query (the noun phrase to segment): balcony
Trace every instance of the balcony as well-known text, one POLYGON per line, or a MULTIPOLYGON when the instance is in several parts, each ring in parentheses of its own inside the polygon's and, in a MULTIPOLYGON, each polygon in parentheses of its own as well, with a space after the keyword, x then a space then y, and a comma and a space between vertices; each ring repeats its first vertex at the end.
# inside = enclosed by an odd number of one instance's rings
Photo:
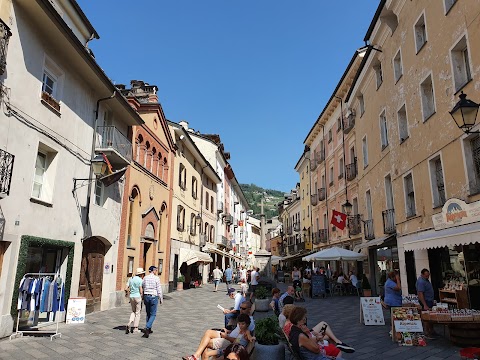
POLYGON ((318 238, 320 243, 327 243, 328 241, 328 229, 319 229, 318 232, 318 238))
POLYGON ((318 164, 321 164, 325 159, 325 153, 324 149, 320 149, 322 150, 317 151, 315 154, 318 164))
POLYGON ((225 215, 224 216, 224 222, 228 225, 229 225, 233 224, 234 220, 232 215, 231 214, 227 214, 225 215))
POLYGON ((227 247, 227 241, 228 241, 226 237, 222 235, 217 235, 216 242, 217 245, 221 245, 225 247, 227 247))
POLYGON ((361 216, 357 214, 358 215, 349 216, 348 219, 348 225, 349 235, 356 235, 360 234, 362 230, 361 227, 361 216))
POLYGON ((217 207, 217 213, 223 213, 224 209, 224 203, 222 202, 218 202, 217 207))
POLYGON ((314 194, 312 194, 311 197, 311 204, 312 206, 316 206, 318 203, 318 197, 316 193, 314 194))
POLYGON ((324 187, 318 189, 318 195, 319 201, 324 201, 326 198, 326 188, 324 187))
POLYGON ((355 124, 355 112, 352 110, 350 110, 349 115, 344 118, 343 129, 345 134, 348 134, 353 128, 355 124))
POLYGON ((373 219, 369 219, 364 221, 364 236, 366 240, 371 240, 375 238, 374 232, 373 219))
POLYGON ((300 242, 302 243, 297 244, 297 251, 300 251, 305 250, 305 242, 300 242))
POLYGON ((318 164, 318 160, 314 157, 314 158, 310 160, 310 166, 312 171, 316 169, 318 164))
POLYGON ((2 198, 9 195, 13 170, 14 160, 15 156, 1 149, 0 150, 0 198, 2 198))
POLYGON ((396 233, 395 213, 394 209, 390 209, 382 211, 384 234, 392 234, 396 233))
POLYGON ((287 226, 286 233, 287 235, 291 235, 293 234, 293 230, 291 226, 287 226))
POLYGON ((121 167, 129 165, 132 160, 132 143, 114 126, 104 126, 100 127, 97 127, 97 135, 95 151, 105 153, 112 165, 117 165, 121 167))
POLYGON ((347 181, 351 181, 355 179, 357 175, 358 171, 357 166, 357 162, 356 158, 355 158, 353 163, 346 165, 346 175, 347 181))
POLYGON ((288 248, 288 254, 293 254, 296 250, 296 245, 289 245, 288 248))
POLYGON ((6 63, 7 51, 9 40, 9 39, 12 35, 12 34, 8 26, 0 19, 0 34, 4 35, 0 38, 0 75, 3 75, 6 69, 6 63))
POLYGON ((293 227, 293 229, 295 232, 299 232, 300 230, 300 223, 295 223, 293 227))

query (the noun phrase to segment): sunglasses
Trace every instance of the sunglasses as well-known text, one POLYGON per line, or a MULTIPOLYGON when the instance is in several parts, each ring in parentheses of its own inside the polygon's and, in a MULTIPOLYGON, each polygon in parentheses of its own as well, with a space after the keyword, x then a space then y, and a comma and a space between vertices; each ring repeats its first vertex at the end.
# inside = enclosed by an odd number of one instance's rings
POLYGON ((247 307, 240 307, 240 309, 245 310, 250 309, 247 307))

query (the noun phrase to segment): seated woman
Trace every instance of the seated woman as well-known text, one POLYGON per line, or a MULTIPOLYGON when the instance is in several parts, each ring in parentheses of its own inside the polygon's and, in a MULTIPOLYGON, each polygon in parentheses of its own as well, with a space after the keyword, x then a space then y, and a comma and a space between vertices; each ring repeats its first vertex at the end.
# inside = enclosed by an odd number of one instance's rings
POLYGON ((355 351, 353 348, 342 342, 335 336, 329 327, 325 322, 321 322, 310 331, 306 326, 306 309, 301 307, 297 307, 290 313, 290 319, 292 325, 288 335, 293 348, 307 360, 313 360, 324 359, 324 356, 337 357, 341 356, 340 348, 346 352, 351 353, 355 351), (328 338, 336 342, 336 346, 332 344, 325 344, 324 341, 328 338))
POLYGON ((239 344, 230 344, 225 350, 223 359, 226 360, 248 360, 249 356, 247 351, 244 346, 243 346, 239 344))
POLYGON ((385 284, 384 290, 385 292, 384 302, 386 306, 391 307, 402 307, 402 293, 401 289, 400 276, 397 271, 393 271, 388 274, 388 278, 385 284))
POLYGON ((282 330, 287 334, 287 337, 292 325, 289 319, 289 317, 292 311, 295 307, 296 306, 292 304, 288 304, 284 306, 282 314, 279 317, 279 325, 282 330))

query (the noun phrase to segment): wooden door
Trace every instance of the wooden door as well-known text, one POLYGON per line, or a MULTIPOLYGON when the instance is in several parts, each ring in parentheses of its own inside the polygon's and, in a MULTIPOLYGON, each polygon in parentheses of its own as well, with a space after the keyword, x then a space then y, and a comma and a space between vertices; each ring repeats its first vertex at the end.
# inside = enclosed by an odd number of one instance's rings
POLYGON ((79 296, 87 298, 87 313, 100 310, 102 290, 103 268, 104 262, 105 246, 101 241, 95 238, 91 238, 83 241, 83 247, 79 288, 79 296))

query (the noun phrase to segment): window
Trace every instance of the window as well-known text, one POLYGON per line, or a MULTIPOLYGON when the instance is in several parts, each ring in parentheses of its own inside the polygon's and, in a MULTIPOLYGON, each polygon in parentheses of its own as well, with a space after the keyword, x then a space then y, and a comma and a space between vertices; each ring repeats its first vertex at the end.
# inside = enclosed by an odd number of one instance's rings
POLYGON ((328 142, 329 144, 332 140, 333 139, 332 134, 332 129, 329 129, 328 134, 328 142))
POLYGON ((444 182, 443 169, 441 160, 440 156, 436 156, 435 158, 429 161, 430 173, 431 183, 432 187, 433 203, 433 207, 440 207, 444 205, 446 201, 445 186, 444 182))
POLYGON ((206 237, 207 242, 209 239, 208 240, 209 228, 209 223, 205 223, 204 231, 203 235, 204 234, 206 237))
POLYGON ((339 161, 339 172, 338 179, 342 179, 344 176, 344 161, 342 157, 339 161))
POLYGON ((466 161, 466 167, 468 176, 469 184, 469 191, 470 195, 472 195, 480 193, 480 136, 476 135, 478 136, 471 137, 464 140, 464 145, 466 161))
POLYGON ((192 177, 192 195, 193 199, 197 199, 198 195, 198 183, 196 177, 192 177))
POLYGON ((373 218, 372 202, 371 197, 371 193, 369 189, 367 192, 366 190, 366 211, 367 219, 369 220, 373 218))
POLYGON ((363 162, 364 168, 368 166, 368 148, 367 137, 365 136, 362 140, 362 146, 363 162))
POLYGON ((42 85, 42 92, 46 92, 47 93, 53 97, 55 97, 57 78, 49 73, 46 69, 43 74, 42 85))
POLYGON ((393 193, 392 182, 390 174, 385 177, 385 187, 386 203, 387 209, 392 209, 394 208, 393 193))
POLYGON ((386 148, 388 145, 388 141, 387 122, 385 112, 384 110, 380 116, 380 128, 381 142, 382 150, 386 148))
POLYGON ((191 213, 190 226, 190 235, 196 235, 196 215, 193 213, 191 213))
POLYGON ((183 206, 179 205, 177 207, 177 230, 182 232, 184 231, 185 223, 185 210, 183 206))
POLYGON ((406 214, 406 218, 411 217, 416 215, 415 198, 415 196, 413 180, 412 174, 410 173, 404 177, 404 186, 405 196, 406 214))
POLYGON ((444 0, 445 10, 445 14, 447 14, 456 2, 458 0, 444 0))
POLYGON ((395 56, 393 60, 393 64, 395 81, 396 82, 399 80, 403 73, 402 62, 400 49, 395 56))
POLYGON ((337 120, 337 133, 341 131, 342 129, 342 120, 340 116, 337 120))
POLYGON ((32 198, 43 201, 44 202, 51 203, 53 199, 53 192, 55 177, 57 157, 56 156, 57 152, 51 148, 41 143, 39 145, 35 163, 35 167, 32 190, 32 198))
POLYGON ((380 62, 377 62, 377 64, 373 66, 373 68, 375 72, 376 81, 376 85, 377 91, 383 82, 383 77, 382 66, 380 62))
POLYGON ((210 209, 213 214, 214 212, 214 199, 212 195, 210 198, 210 209))
POLYGON ((423 116, 423 120, 425 121, 432 116, 435 112, 435 106, 434 93, 432 79, 431 74, 421 83, 421 96, 423 116))
POLYGON ((362 116, 364 114, 365 110, 365 105, 364 98, 363 94, 360 94, 358 97, 359 104, 360 116, 362 116))
POLYGON ((414 29, 415 38, 416 50, 417 54, 419 52, 427 41, 426 26, 424 14, 422 14, 415 24, 414 29))
POLYGON ((185 166, 181 163, 179 166, 179 185, 182 190, 185 190, 186 188, 186 170, 185 166))
POLYGON ((95 204, 99 206, 104 206, 105 202, 105 195, 104 197, 105 188, 102 182, 98 180, 96 180, 95 183, 95 204))
POLYGON ((209 194, 206 190, 205 192, 205 206, 206 210, 209 210, 209 194))
POLYGON ((63 71, 51 60, 47 57, 45 57, 44 66, 42 76, 42 86, 41 90, 42 92, 41 97, 42 101, 58 111, 60 111, 60 107, 59 100, 61 98, 61 94, 63 79, 63 71))
POLYGON ((462 87, 472 79, 469 61, 469 55, 467 43, 465 35, 461 40, 457 43, 451 51, 451 57, 455 90, 455 92, 459 91, 462 87))
POLYGON ((329 186, 333 186, 334 182, 334 169, 333 167, 334 166, 330 167, 329 186))
POLYGON ((405 104, 404 104, 397 113, 397 118, 399 131, 399 135, 400 141, 401 143, 405 141, 409 136, 408 131, 408 124, 406 112, 406 108, 405 104))
POLYGON ((214 242, 215 236, 215 227, 213 226, 210 227, 209 238, 210 242, 214 242))

